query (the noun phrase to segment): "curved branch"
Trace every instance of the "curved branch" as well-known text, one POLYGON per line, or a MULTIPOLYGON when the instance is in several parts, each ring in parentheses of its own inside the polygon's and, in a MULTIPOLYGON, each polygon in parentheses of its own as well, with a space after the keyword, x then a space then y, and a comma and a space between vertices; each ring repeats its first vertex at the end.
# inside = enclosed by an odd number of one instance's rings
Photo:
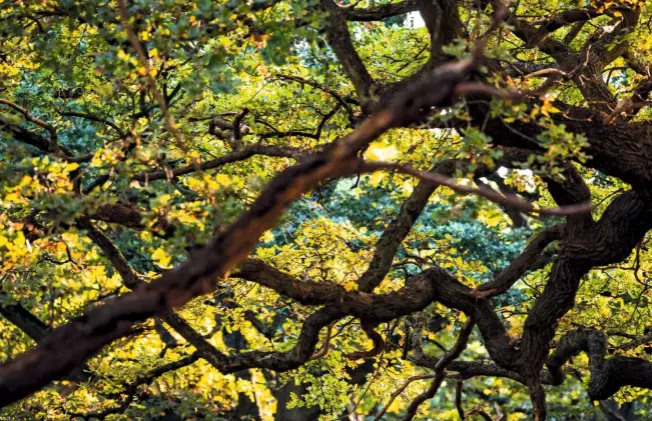
POLYGON ((476 288, 476 295, 480 297, 492 297, 500 294, 510 289, 512 285, 526 273, 538 260, 541 254, 548 245, 554 241, 559 240, 562 235, 563 226, 559 225, 545 229, 535 236, 522 253, 512 261, 508 267, 499 274, 491 281, 481 285, 476 288))
POLYGON ((367 171, 375 171, 381 169, 392 170, 413 176, 436 185, 442 185, 450 188, 459 193, 472 193, 486 198, 498 204, 518 209, 525 213, 552 216, 567 216, 586 213, 591 211, 595 207, 591 202, 587 203, 575 204, 557 208, 538 208, 531 203, 516 196, 505 196, 492 189, 484 188, 477 188, 456 183, 451 179, 441 174, 429 172, 420 171, 404 165, 385 162, 366 162, 361 165, 361 169, 367 171))
POLYGON ((372 88, 375 83, 354 47, 347 24, 346 10, 339 7, 334 0, 321 0, 322 7, 328 14, 325 21, 326 34, 328 43, 337 57, 347 76, 352 83, 356 91, 359 101, 364 105, 371 99, 372 93, 372 88))
POLYGON ((357 351, 357 352, 342 354, 347 358, 353 360, 371 358, 377 355, 384 350, 385 346, 385 342, 381 335, 374 329, 374 323, 362 323, 362 329, 373 342, 373 349, 366 351, 357 351))
POLYGON ((593 225, 565 239, 564 245, 551 270, 548 281, 542 293, 537 299, 524 324, 524 331, 521 343, 521 351, 516 364, 521 367, 521 373, 530 377, 537 376, 546 359, 559 320, 573 307, 576 293, 581 279, 593 266, 619 262, 627 258, 648 230, 652 228, 652 210, 649 204, 633 190, 619 195, 607 208, 600 219, 593 225))
POLYGON ((621 387, 630 386, 652 389, 652 363, 644 359, 618 356, 606 358, 607 345, 606 336, 600 331, 589 329, 581 329, 566 333, 561 339, 554 353, 546 364, 554 378, 554 384, 561 384, 565 378, 561 368, 570 358, 584 351, 588 355, 590 363, 590 379, 588 387, 588 394, 592 400, 604 400, 616 393, 621 387))
POLYGON ((464 349, 465 349, 475 324, 473 319, 469 319, 463 328, 453 348, 442 357, 437 363, 434 368, 435 377, 427 390, 415 398, 409 405, 402 421, 411 421, 414 417, 420 405, 426 401, 434 397, 446 376, 445 371, 446 367, 461 354, 464 349))

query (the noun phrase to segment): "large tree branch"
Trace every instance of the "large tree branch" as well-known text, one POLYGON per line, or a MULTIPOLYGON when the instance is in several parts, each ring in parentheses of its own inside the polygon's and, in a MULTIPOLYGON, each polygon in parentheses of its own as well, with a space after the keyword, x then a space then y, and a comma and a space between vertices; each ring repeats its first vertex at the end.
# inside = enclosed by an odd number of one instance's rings
MULTIPOLYGON (((601 124, 601 118, 594 110, 571 107, 562 113, 550 114, 557 124, 564 124, 568 132, 585 136, 590 144, 583 150, 589 158, 582 164, 596 169, 604 173, 621 179, 635 186, 646 186, 652 179, 652 174, 649 170, 649 164, 652 160, 652 132, 648 123, 631 123, 624 126, 620 124, 608 125, 601 124)), ((543 131, 538 124, 519 121, 508 123, 499 118, 487 118, 488 108, 479 103, 473 110, 474 119, 478 125, 483 125, 485 133, 492 137, 494 144, 528 149, 534 152, 543 151, 537 138, 543 131)))
POLYGON ((647 231, 652 228, 652 207, 633 190, 619 195, 607 208, 599 221, 565 239, 561 251, 554 264, 545 288, 536 301, 525 322, 518 363, 524 375, 536 375, 545 361, 558 321, 572 308, 581 277, 589 271, 593 266, 619 262, 629 256, 633 249, 641 240, 647 231))
POLYGON ((541 44, 548 35, 561 28, 568 25, 579 22, 585 22, 601 15, 595 8, 585 8, 583 9, 573 9, 567 10, 557 13, 550 17, 539 22, 531 23, 539 25, 535 32, 530 35, 528 32, 527 44, 530 46, 535 46, 541 44))
MULTIPOLYGON (((135 290, 139 286, 144 283, 133 270, 122 253, 112 241, 102 232, 95 227, 88 219, 82 218, 79 222, 80 228, 85 229, 90 239, 101 249, 105 256, 111 263, 121 276, 124 285, 131 290, 135 290)), ((199 356, 218 369, 223 368, 225 356, 214 347, 179 315, 175 313, 164 315, 163 320, 177 331, 181 336, 197 349, 199 356)))
POLYGON ((346 9, 342 9, 334 0, 321 0, 322 9, 328 14, 325 21, 325 27, 327 40, 347 76, 352 83, 355 89, 360 102, 364 108, 372 98, 373 94, 373 87, 375 83, 354 47, 347 24, 346 9))
MULTIPOLYGON (((0 314, 17 327, 38 344, 47 337, 52 328, 35 316, 18 302, 9 304, 6 302, 0 305, 0 314)), ((87 366, 81 365, 72 369, 68 375, 69 379, 75 381, 88 381, 91 377, 87 366)), ((8 293, 2 292, 0 295, 0 300, 5 301, 13 300, 8 293)))
POLYGON ((341 285, 329 281, 313 282, 304 282, 267 265, 259 260, 247 259, 233 275, 272 289, 282 295, 293 299, 305 305, 326 305, 325 310, 331 311, 339 317, 350 315, 368 323, 381 323, 422 310, 435 300, 448 307, 462 311, 476 320, 488 350, 494 359, 502 365, 508 366, 513 363, 513 342, 488 300, 476 297, 472 290, 462 284, 448 272, 438 267, 434 267, 407 279, 405 287, 395 292, 381 295, 370 294, 363 291, 348 291, 341 285))
POLYGON ((432 58, 435 62, 443 60, 443 54, 442 47, 449 44, 462 35, 462 25, 460 19, 458 8, 458 1, 452 0, 418 0, 418 9, 426 25, 430 34, 431 48, 431 54, 432 58))
MULTIPOLYGON (((274 178, 248 211, 241 215, 234 224, 204 247, 193 254, 189 261, 150 283, 142 285, 135 291, 89 311, 85 315, 58 328, 35 349, 0 368, 0 405, 9 404, 44 386, 50 381, 59 377, 116 339, 129 335, 134 324, 167 312, 186 303, 193 298, 212 290, 216 277, 224 275, 246 257, 264 231, 271 227, 287 206, 318 182, 352 173, 356 169, 358 152, 388 129, 420 117, 424 109, 452 103, 456 85, 467 78, 472 70, 478 66, 474 59, 445 65, 434 75, 395 100, 390 107, 381 110, 370 117, 358 129, 323 152, 287 169, 274 178), (434 86, 441 88, 433 93, 434 86)), ((299 351, 311 353, 318 337, 312 330, 308 347, 299 351)), ((250 353, 257 363, 267 361, 260 354, 250 353)), ((320 316, 329 323, 335 315, 320 316)))

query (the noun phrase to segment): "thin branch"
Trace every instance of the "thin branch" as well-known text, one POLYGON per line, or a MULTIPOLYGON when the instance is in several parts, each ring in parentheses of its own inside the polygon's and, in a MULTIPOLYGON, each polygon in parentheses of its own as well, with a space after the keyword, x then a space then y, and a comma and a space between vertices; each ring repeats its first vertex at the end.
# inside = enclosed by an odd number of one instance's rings
MULTIPOLYGON (((298 158, 307 155, 309 151, 300 148, 255 144, 235 151, 227 155, 211 160, 203 162, 198 166, 201 171, 218 168, 227 164, 242 161, 256 155, 261 155, 273 157, 298 158)), ((176 177, 192 173, 197 171, 197 165, 194 164, 172 169, 168 171, 157 171, 146 173, 135 174, 131 179, 146 182, 165 179, 169 176, 176 177)))
POLYGON ((446 367, 454 360, 458 358, 461 353, 465 349, 475 324, 474 319, 469 319, 462 330, 453 348, 440 359, 434 369, 435 378, 428 389, 413 400, 408 407, 405 415, 402 421, 411 421, 415 416, 420 405, 435 395, 446 376, 445 371, 446 367))
POLYGON ((118 406, 99 412, 70 414, 71 417, 81 417, 87 420, 93 418, 103 419, 109 415, 123 413, 132 403, 139 386, 149 384, 157 378, 171 371, 177 370, 190 365, 200 359, 199 353, 196 352, 179 360, 171 362, 152 370, 140 376, 135 380, 125 386, 124 391, 119 394, 126 396, 118 406))
POLYGON ((584 203, 554 208, 539 208, 532 203, 515 196, 505 196, 492 189, 479 187, 479 188, 458 184, 448 177, 438 173, 430 172, 420 171, 408 166, 395 163, 381 162, 365 162, 360 165, 360 170, 364 172, 371 172, 381 170, 388 170, 410 175, 433 184, 446 186, 459 193, 468 194, 475 194, 486 198, 493 202, 504 206, 518 209, 522 212, 536 216, 538 215, 555 216, 568 216, 590 212, 596 207, 591 203, 584 203))
POLYGON ((118 6, 121 22, 127 32, 127 36, 138 57, 140 64, 144 70, 144 75, 148 89, 157 102, 161 110, 166 128, 174 137, 185 152, 187 148, 182 134, 178 129, 177 125, 169 111, 166 99, 157 88, 156 82, 152 76, 152 70, 145 50, 134 30, 129 23, 129 15, 127 5, 125 0, 118 0, 118 6))
POLYGON ((8 106, 12 108, 20 113, 29 121, 45 129, 49 132, 51 139, 52 145, 56 145, 57 135, 56 128, 48 123, 44 121, 32 116, 27 109, 26 109, 11 101, 4 99, 0 99, 0 103, 8 106))
POLYGON ((410 384, 416 381, 430 379, 431 379, 437 376, 434 374, 430 374, 426 375, 422 375, 409 377, 397 390, 392 393, 389 399, 384 406, 380 411, 375 417, 373 421, 380 421, 394 401, 397 397, 401 395, 410 384))
POLYGON ((330 347, 330 343, 332 334, 332 330, 336 322, 333 322, 327 326, 326 336, 324 338, 322 346, 319 351, 314 354, 310 357, 310 360, 315 360, 324 357, 328 352, 330 347))
POLYGON ((114 123, 106 119, 90 114, 86 113, 74 112, 61 112, 61 116, 78 117, 97 122, 102 123, 114 129, 120 138, 125 138, 127 134, 114 123))
POLYGON ((281 74, 276 74, 275 77, 282 80, 292 81, 313 87, 322 91, 332 96, 346 110, 349 117, 349 122, 353 127, 355 124, 355 114, 351 107, 351 103, 359 105, 358 101, 352 98, 345 98, 334 90, 326 86, 313 81, 296 76, 281 74))
POLYGON ((559 225, 547 228, 539 233, 526 247, 522 253, 510 263, 510 265, 499 274, 491 281, 477 287, 473 292, 479 297, 492 297, 500 294, 506 291, 532 267, 537 262, 539 257, 546 247, 552 242, 560 239, 563 231, 563 225, 559 225))

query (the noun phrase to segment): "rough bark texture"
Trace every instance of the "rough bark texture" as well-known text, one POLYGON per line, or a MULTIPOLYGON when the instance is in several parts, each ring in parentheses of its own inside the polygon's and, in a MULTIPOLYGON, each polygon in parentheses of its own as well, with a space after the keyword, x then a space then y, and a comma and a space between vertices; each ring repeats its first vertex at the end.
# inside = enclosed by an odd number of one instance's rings
MULTIPOLYGON (((640 8, 621 6, 562 10, 538 21, 524 20, 497 1, 476 1, 473 6, 484 12, 490 5, 525 49, 537 48, 551 63, 510 63, 480 59, 485 37, 467 33, 467 23, 460 20, 461 3, 453 0, 409 0, 367 8, 347 7, 333 0, 321 0, 318 7, 326 14, 319 27, 358 97, 294 77, 288 80, 328 92, 349 115, 350 123, 362 122, 345 137, 311 150, 258 143, 243 147, 240 121, 218 127, 234 134, 218 132, 215 118, 211 134, 230 139, 231 153, 196 165, 186 165, 132 176, 133 181, 171 180, 199 170, 206 171, 257 156, 292 158, 298 162, 276 176, 238 221, 194 252, 188 261, 149 284, 141 282, 120 250, 93 220, 143 230, 143 210, 125 201, 101 206, 75 221, 116 269, 131 292, 95 308, 52 331, 19 304, 2 304, 0 313, 38 343, 38 347, 0 367, 0 405, 8 405, 61 378, 115 340, 132 334, 135 324, 156 316, 161 318, 195 347, 196 352, 180 361, 162 366, 127 386, 128 392, 164 373, 203 359, 220 371, 246 378, 251 367, 280 373, 299 367, 314 358, 322 329, 349 315, 358 320, 374 343, 374 350, 354 354, 356 358, 371 358, 387 345, 376 326, 418 312, 435 302, 466 314, 474 322, 466 327, 456 347, 439 360, 424 354, 418 346, 406 347, 404 357, 435 371, 433 383, 408 409, 406 419, 412 419, 420 403, 432 397, 443 380, 445 368, 461 380, 477 376, 496 376, 512 379, 528 387, 536 421, 546 419, 544 384, 555 386, 564 382, 563 365, 580 352, 588 354, 591 367, 588 392, 591 399, 606 400, 625 385, 652 389, 652 363, 644 359, 607 355, 605 332, 580 328, 561 337, 553 350, 560 320, 573 308, 581 279, 595 267, 619 263, 628 258, 652 227, 652 124, 647 121, 632 121, 652 90, 648 64, 631 51, 627 39, 639 23, 640 8), (562 81, 572 85, 584 99, 579 103, 554 102, 560 112, 549 117, 574 134, 581 134, 588 139, 587 160, 558 162, 564 177, 544 178, 548 191, 558 206, 571 206, 591 201, 591 192, 578 169, 580 165, 618 179, 631 186, 616 195, 596 221, 590 213, 571 213, 562 224, 540 231, 506 269, 478 288, 470 288, 437 264, 405 279, 405 287, 387 294, 373 293, 390 271, 403 242, 438 186, 422 180, 397 212, 380 237, 368 267, 358 279, 358 289, 350 291, 335 282, 300 280, 249 255, 263 232, 273 226, 288 205, 321 182, 364 171, 359 155, 370 143, 393 127, 409 128, 426 122, 430 115, 466 99, 470 120, 447 122, 454 130, 474 126, 492 138, 491 147, 505 153, 494 168, 479 168, 475 178, 490 176, 498 166, 513 168, 529 156, 543 154, 547 149, 538 138, 544 128, 534 119, 507 120, 492 114, 488 101, 495 95, 521 100, 529 111, 540 104, 540 92, 505 93, 483 83, 504 75, 523 78, 543 77, 548 88, 562 81), (273 290, 284 297, 307 306, 321 306, 305 319, 296 345, 286 352, 267 352, 251 349, 240 337, 227 337, 236 352, 228 356, 216 349, 173 310, 196 297, 214 290, 216 279, 227 274, 273 290), (429 58, 422 68, 401 81, 387 84, 373 78, 355 48, 349 23, 377 21, 418 10, 430 34, 429 58), (511 337, 490 299, 507 291, 528 272, 539 269, 549 244, 559 243, 545 286, 528 313, 521 338, 511 337), (631 96, 618 98, 603 77, 604 69, 622 55, 630 69, 645 76, 631 96), (474 325, 478 329, 492 362, 456 361, 474 325), (456 61, 444 54, 444 47, 460 37, 478 45, 472 58, 456 61), (610 16, 612 28, 596 27, 585 46, 571 48, 570 43, 597 17, 610 16), (554 32, 567 26, 573 26, 562 41, 554 32), (622 110, 623 99, 635 100, 638 105, 622 110), (352 104, 360 107, 360 115, 353 116, 352 104), (486 63, 487 73, 478 71, 486 63)), ((7 121, 1 129, 18 141, 65 161, 89 160, 57 147, 51 127, 49 138, 7 121)), ((287 385, 275 391, 280 407, 276 419, 299 420, 315 418, 320 412, 314 408, 289 411, 285 408, 290 392, 305 393, 305 385, 287 385)), ((292 135, 319 139, 325 119, 316 133, 302 131, 259 133, 261 140, 292 135)), ((236 415, 258 419, 254 401, 241 395, 236 415)), ((452 175, 462 160, 441 162, 432 169, 440 175, 452 175)), ((162 238, 172 237, 177 227, 160 218, 156 227, 162 238)), ((522 209, 509 209, 515 226, 528 226, 522 209)), ((605 402, 601 407, 608 416, 617 417, 620 410, 605 402)), ((266 337, 265 326, 250 313, 247 317, 266 337)), ((502 186, 504 197, 514 194, 502 186)))

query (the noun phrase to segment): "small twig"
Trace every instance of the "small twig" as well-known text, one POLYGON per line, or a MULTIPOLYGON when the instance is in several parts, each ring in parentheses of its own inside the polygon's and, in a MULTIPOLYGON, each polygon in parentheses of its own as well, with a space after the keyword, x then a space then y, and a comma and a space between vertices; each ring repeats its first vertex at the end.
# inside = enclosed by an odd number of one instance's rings
POLYGON ((61 112, 60 114, 63 116, 84 118, 93 121, 99 122, 104 124, 110 127, 115 130, 121 139, 126 137, 125 132, 118 126, 114 123, 110 121, 91 114, 76 112, 61 112))

